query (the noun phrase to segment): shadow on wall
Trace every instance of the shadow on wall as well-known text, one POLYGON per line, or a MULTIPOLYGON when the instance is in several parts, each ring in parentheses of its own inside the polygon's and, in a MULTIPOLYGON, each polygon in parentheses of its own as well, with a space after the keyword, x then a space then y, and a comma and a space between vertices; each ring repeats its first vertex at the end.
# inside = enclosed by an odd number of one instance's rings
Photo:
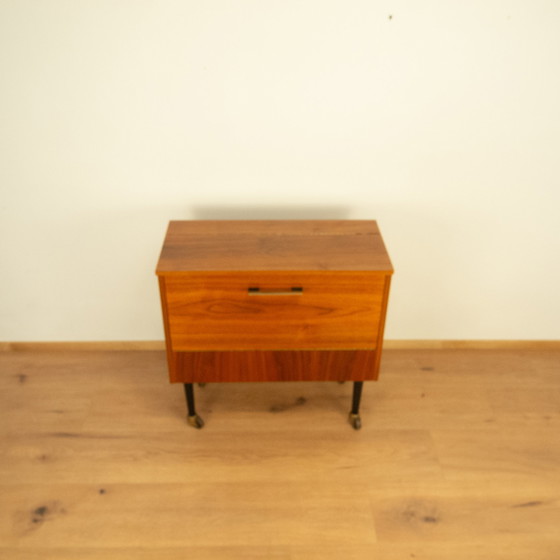
POLYGON ((192 208, 192 219, 203 220, 303 220, 323 219, 328 220, 348 219, 352 211, 350 207, 320 205, 300 206, 256 206, 213 205, 209 206, 196 206, 192 208))

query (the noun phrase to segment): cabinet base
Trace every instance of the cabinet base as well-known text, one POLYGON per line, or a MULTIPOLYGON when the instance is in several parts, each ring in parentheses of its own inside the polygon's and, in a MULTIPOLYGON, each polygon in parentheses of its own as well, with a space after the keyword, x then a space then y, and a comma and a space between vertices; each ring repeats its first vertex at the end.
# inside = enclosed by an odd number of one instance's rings
POLYGON ((182 352, 172 353, 170 361, 170 381, 176 383, 254 382, 293 381, 355 381, 376 380, 378 376, 377 350, 327 350, 325 351, 264 351, 182 352))

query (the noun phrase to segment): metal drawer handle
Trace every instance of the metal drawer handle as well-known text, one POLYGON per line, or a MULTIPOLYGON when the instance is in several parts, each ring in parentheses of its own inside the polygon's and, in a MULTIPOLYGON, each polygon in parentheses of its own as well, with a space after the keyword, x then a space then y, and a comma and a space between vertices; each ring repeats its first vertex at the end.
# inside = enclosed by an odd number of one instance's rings
POLYGON ((248 287, 248 295, 274 296, 295 295, 300 295, 304 292, 302 287, 293 287, 288 290, 262 290, 258 287, 248 287))

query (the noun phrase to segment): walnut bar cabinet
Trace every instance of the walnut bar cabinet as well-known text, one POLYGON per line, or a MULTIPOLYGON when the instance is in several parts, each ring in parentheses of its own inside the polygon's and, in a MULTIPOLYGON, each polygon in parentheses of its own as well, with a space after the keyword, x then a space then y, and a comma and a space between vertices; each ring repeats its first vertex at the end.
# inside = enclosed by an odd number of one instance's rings
POLYGON ((390 283, 393 269, 376 222, 367 220, 348 220, 198 221, 170 221, 156 271, 159 281, 170 382, 184 384, 190 425, 201 428, 204 423, 195 410, 193 384, 249 381, 354 381, 353 396, 349 419, 355 430, 361 427, 359 408, 363 382, 378 377, 390 283))

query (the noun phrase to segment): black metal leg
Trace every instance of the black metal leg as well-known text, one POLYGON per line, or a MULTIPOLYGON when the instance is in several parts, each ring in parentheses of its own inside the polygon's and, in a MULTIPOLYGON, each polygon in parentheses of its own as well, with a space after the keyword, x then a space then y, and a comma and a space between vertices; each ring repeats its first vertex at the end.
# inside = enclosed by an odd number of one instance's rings
POLYGON ((190 425, 198 429, 202 428, 204 424, 203 420, 196 414, 195 407, 194 398, 193 383, 185 383, 184 386, 185 393, 187 404, 188 413, 187 420, 190 425))
POLYGON ((359 410, 362 392, 363 386, 363 381, 356 381, 353 386, 352 407, 351 411, 349 415, 349 420, 353 427, 357 430, 361 428, 361 419, 359 415, 359 410))
POLYGON ((185 394, 187 403, 188 411, 189 416, 193 416, 196 414, 194 400, 194 392, 192 383, 185 383, 184 386, 185 394))
POLYGON ((363 381, 355 381, 353 386, 352 409, 352 414, 359 414, 359 409, 361 398, 362 391, 363 387, 363 381))

